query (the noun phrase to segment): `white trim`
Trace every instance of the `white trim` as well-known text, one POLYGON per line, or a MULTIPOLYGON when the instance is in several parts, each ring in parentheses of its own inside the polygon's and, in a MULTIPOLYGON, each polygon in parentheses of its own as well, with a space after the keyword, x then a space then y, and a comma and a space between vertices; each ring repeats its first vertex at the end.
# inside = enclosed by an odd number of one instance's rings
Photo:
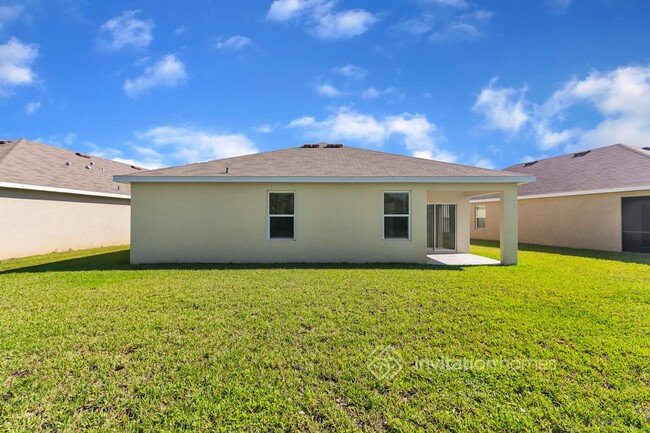
MULTIPOLYGON (((646 186, 632 187, 605 189, 564 192, 519 196, 518 199, 531 199, 546 198, 559 197, 585 195, 600 194, 623 192, 632 192, 637 191, 650 190, 650 185, 646 186)), ((493 202, 500 201, 500 198, 490 198, 488 199, 472 198, 469 203, 486 202, 493 202)))
POLYGON ((124 199, 129 200, 131 199, 130 195, 107 193, 89 191, 73 189, 54 187, 43 186, 6 182, 0 182, 0 188, 7 188, 28 190, 48 192, 70 194, 102 197, 124 199))
POLYGON ((288 191, 268 190, 267 193, 267 240, 272 241, 296 241, 296 215, 295 217, 296 209, 296 191, 288 191), (293 194, 294 206, 294 214, 270 214, 270 193, 289 193, 293 194), (293 218, 293 237, 283 237, 285 238, 276 237, 272 238, 270 235, 271 217, 289 217, 293 218))
POLYGON ((470 176, 412 177, 316 177, 309 176, 301 177, 257 176, 140 176, 114 176, 114 181, 125 183, 133 182, 138 183, 464 183, 514 183, 521 184, 535 181, 535 176, 486 176, 474 177, 470 176))
POLYGON ((411 191, 388 191, 384 190, 386 191, 382 191, 382 203, 381 201, 382 209, 382 240, 387 241, 412 241, 411 224, 412 205, 411 198, 411 191), (408 206, 409 204, 408 214, 385 214, 385 193, 404 193, 408 194, 408 206), (385 217, 406 217, 408 221, 408 238, 385 238, 385 217))

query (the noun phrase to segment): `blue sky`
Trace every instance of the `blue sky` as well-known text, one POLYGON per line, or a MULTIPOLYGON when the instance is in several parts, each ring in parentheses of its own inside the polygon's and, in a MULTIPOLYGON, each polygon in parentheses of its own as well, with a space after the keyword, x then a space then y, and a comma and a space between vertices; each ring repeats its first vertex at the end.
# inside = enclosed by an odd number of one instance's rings
POLYGON ((650 145, 650 2, 642 0, 537 0, 515 1, 425 0, 276 0, 235 2, 210 0, 173 1, 0 0, 0 138, 23 137, 149 167, 174 165, 324 141, 500 169, 520 161, 621 142, 641 146, 650 145))

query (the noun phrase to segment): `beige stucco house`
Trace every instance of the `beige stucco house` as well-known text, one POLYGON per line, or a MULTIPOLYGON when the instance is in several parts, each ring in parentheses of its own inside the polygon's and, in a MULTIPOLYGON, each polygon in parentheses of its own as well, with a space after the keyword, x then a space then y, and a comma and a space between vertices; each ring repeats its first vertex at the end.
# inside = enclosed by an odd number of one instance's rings
MULTIPOLYGON (((650 253, 650 149, 617 144, 610 146, 514 165, 505 169, 536 176, 537 182, 519 186, 519 241, 525 243, 620 252, 624 251, 650 253)), ((501 215, 501 206, 499 196, 472 198, 471 205, 472 216, 470 226, 472 239, 498 240, 501 215)))
POLYGON ((128 244, 130 231, 130 186, 113 182, 113 175, 136 171, 133 166, 23 139, 15 140, 0 140, 0 259, 12 258, 72 249, 128 244))
POLYGON ((447 163, 331 144, 311 145, 114 177, 117 182, 131 183, 131 263, 183 262, 259 263, 308 262, 405 262, 426 263, 428 254, 438 252, 469 252, 470 198, 479 194, 500 193, 503 219, 500 231, 502 264, 517 263, 517 185, 535 180, 532 176, 447 163))

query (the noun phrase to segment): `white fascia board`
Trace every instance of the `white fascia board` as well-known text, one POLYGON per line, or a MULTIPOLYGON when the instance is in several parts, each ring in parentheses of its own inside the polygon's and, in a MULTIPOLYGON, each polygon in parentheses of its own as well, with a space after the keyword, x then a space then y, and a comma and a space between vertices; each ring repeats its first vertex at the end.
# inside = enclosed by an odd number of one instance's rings
POLYGON ((0 188, 6 188, 28 190, 58 193, 80 195, 102 197, 130 200, 130 195, 97 192, 64 188, 43 186, 6 182, 0 182, 0 188))
MULTIPOLYGON (((542 194, 519 196, 518 200, 548 198, 583 195, 602 194, 624 192, 632 192, 637 191, 650 190, 650 185, 646 186, 630 187, 608 189, 590 190, 554 193, 542 194)), ((500 198, 491 198, 487 199, 473 198, 469 201, 473 203, 482 202, 489 202, 500 201, 500 198)))
POLYGON ((461 176, 437 177, 286 177, 264 176, 220 176, 216 177, 204 176, 114 176, 114 181, 125 183, 239 183, 464 183, 512 183, 521 184, 535 181, 535 176, 483 176, 479 177, 461 176))

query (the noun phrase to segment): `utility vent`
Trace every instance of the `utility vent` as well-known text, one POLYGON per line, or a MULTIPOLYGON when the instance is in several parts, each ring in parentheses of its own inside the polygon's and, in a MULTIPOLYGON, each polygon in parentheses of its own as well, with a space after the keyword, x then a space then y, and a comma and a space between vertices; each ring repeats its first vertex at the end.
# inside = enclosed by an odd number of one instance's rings
POLYGON ((327 144, 326 143, 325 148, 341 148, 344 146, 341 144, 327 144))
POLYGON ((91 165, 89 165, 85 166, 86 169, 90 170, 92 168, 91 165))
POLYGON ((301 147, 304 148, 318 148, 320 147, 319 144, 305 144, 301 147))
POLYGON ((524 163, 523 167, 529 167, 537 163, 539 161, 530 161, 532 162, 528 162, 524 163))
POLYGON ((73 164, 69 161, 68 161, 64 164, 67 166, 71 166, 73 164))
POLYGON ((650 147, 644 147, 641 149, 645 150, 650 151, 650 147))
POLYGON ((77 152, 74 154, 80 157, 87 158, 92 158, 89 155, 83 154, 79 152, 77 152))
POLYGON ((0 145, 3 144, 8 144, 12 142, 11 140, 0 140, 0 145))
POLYGON ((579 152, 574 154, 573 157, 573 158, 577 158, 582 157, 590 153, 589 149, 588 151, 579 152))
POLYGON ((142 170, 142 168, 135 166, 131 165, 131 168, 137 170, 142 170))

